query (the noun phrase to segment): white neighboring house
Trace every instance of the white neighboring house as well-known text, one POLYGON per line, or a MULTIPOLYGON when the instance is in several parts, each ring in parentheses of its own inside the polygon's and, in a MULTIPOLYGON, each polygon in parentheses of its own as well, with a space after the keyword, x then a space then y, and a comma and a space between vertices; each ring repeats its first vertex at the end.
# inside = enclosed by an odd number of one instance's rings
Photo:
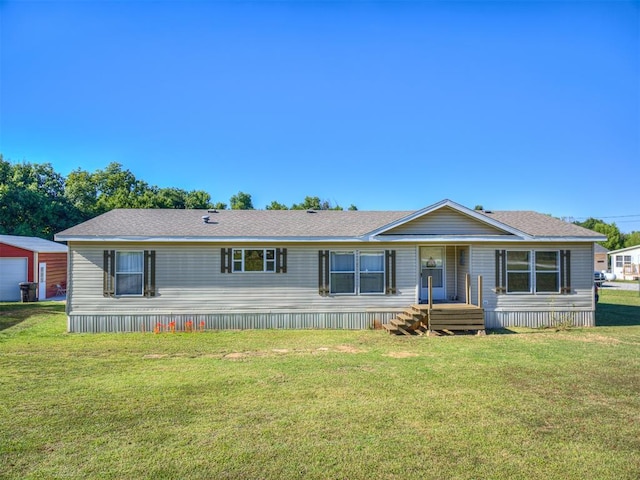
POLYGON ((616 276, 616 278, 623 280, 635 280, 640 279, 640 245, 634 246, 612 251, 609 252, 611 268, 611 270, 616 276))

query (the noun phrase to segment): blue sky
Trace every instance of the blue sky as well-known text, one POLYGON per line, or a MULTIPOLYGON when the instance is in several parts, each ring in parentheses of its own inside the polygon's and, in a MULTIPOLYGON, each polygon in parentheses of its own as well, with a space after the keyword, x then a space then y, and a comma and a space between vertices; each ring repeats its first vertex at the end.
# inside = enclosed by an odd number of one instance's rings
POLYGON ((290 205, 309 195, 361 209, 417 209, 448 198, 471 208, 478 204, 494 210, 525 209, 580 219, 593 216, 616 222, 622 231, 640 230, 640 1, 463 2, 403 1, 396 2, 290 1, 232 2, 178 1, 0 1, 0 150, 9 161, 49 162, 64 175, 77 168, 95 172, 115 160, 151 185, 207 190, 215 201, 226 201, 240 190, 251 194, 257 209, 275 200, 290 205))

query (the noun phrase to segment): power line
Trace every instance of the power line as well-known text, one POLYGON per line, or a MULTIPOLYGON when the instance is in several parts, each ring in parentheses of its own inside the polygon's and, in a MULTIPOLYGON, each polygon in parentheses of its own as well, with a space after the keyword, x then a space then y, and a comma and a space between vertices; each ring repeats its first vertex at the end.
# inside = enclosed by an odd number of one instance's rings
POLYGON ((602 219, 619 218, 640 217, 640 214, 629 214, 631 215, 627 215, 607 216, 600 216, 578 217, 574 217, 572 218, 580 219, 595 218, 602 219))

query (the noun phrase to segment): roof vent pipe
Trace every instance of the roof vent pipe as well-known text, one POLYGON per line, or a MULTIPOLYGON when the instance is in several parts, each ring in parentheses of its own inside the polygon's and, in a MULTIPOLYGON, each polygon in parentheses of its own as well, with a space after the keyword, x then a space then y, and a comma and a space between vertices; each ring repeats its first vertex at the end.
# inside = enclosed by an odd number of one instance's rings
POLYGON ((208 215, 204 215, 200 218, 202 218, 204 224, 205 222, 205 224, 209 223, 209 221, 210 217, 208 215))

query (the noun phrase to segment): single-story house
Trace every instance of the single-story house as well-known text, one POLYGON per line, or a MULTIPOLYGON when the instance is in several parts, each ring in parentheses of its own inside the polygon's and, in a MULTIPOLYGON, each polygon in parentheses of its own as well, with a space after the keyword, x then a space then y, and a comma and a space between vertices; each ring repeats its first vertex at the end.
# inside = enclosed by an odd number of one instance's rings
POLYGON ((57 296, 59 287, 64 287, 67 280, 67 255, 68 247, 62 244, 35 237, 8 235, 0 235, 0 301, 18 301, 22 298, 19 283, 26 282, 38 283, 37 296, 40 300, 57 296))
POLYGON ((608 268, 607 264, 608 254, 608 250, 603 246, 597 243, 594 246, 594 271, 601 272, 605 272, 608 268))
POLYGON ((610 257, 611 271, 615 274, 617 279, 624 280, 635 280, 640 279, 640 245, 638 245, 629 247, 608 252, 610 257))
POLYGON ((213 210, 117 209, 56 234, 56 240, 68 243, 70 256, 67 296, 68 331, 75 332, 121 331, 150 331, 158 324, 193 322, 207 329, 290 328, 328 328, 365 329, 379 323, 387 323, 410 305, 428 302, 469 303, 481 306, 487 328, 514 326, 538 327, 568 320, 575 325, 594 326, 595 318, 593 270, 594 242, 607 239, 603 235, 546 215, 530 211, 475 211, 447 199, 417 211, 213 210))

